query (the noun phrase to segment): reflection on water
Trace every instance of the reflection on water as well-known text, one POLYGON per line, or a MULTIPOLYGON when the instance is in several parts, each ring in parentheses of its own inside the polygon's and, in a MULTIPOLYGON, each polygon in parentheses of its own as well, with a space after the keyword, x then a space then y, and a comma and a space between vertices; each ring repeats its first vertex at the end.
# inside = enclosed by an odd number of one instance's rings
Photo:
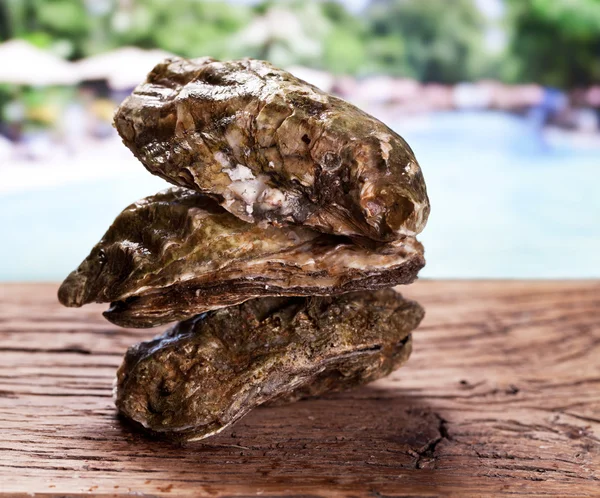
MULTIPOLYGON (((432 206, 432 213, 427 227, 421 237, 425 245, 428 263, 421 276, 435 278, 474 278, 497 277, 507 278, 600 277, 600 153, 597 149, 579 150, 567 143, 559 146, 545 141, 539 131, 525 119, 498 113, 439 113, 431 115, 405 118, 394 126, 411 144, 424 171, 432 206)), ((5 235, 0 247, 0 280, 60 280, 83 259, 121 209, 139 197, 153 193, 167 185, 162 180, 153 177, 141 167, 124 168, 122 176, 94 181, 83 179, 77 183, 0 195, 0 221, 5 235)))

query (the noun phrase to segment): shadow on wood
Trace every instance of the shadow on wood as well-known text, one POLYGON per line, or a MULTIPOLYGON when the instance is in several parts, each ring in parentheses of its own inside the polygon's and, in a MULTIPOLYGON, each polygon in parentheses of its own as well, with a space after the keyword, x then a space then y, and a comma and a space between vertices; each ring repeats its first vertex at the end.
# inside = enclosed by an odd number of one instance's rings
MULTIPOLYGON (((207 440, 181 444, 151 439, 123 420, 109 440, 114 452, 121 446, 135 447, 135 461, 128 464, 128 471, 159 474, 161 478, 174 482, 198 479, 200 484, 224 474, 229 485, 269 489, 284 486, 304 488, 305 484, 363 489, 394 473, 393 480, 403 479, 403 470, 434 469, 436 447, 448 436, 443 419, 431 410, 423 400, 400 392, 390 399, 389 392, 367 386, 352 393, 341 393, 324 398, 305 400, 289 405, 259 408, 241 420, 232 428, 207 440)), ((443 473, 428 484, 434 488, 445 483, 443 473)), ((107 453, 106 441, 99 441, 98 452, 107 453)))

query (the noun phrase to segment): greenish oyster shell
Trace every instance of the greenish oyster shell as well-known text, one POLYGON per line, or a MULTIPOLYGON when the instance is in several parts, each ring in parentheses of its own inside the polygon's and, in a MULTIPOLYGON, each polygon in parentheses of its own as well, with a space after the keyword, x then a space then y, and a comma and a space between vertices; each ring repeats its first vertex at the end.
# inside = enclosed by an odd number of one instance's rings
POLYGON ((182 440, 200 439, 216 434, 260 404, 286 402, 365 384, 386 375, 406 361, 411 351, 411 334, 425 314, 418 304, 404 299, 389 287, 412 282, 425 263, 422 246, 415 238, 427 221, 429 206, 424 180, 413 153, 403 139, 375 118, 265 62, 252 60, 221 62, 208 58, 190 60, 171 58, 158 65, 117 111, 114 122, 124 142, 150 171, 177 186, 129 205, 117 218, 87 258, 65 280, 57 293, 62 304, 76 307, 92 302, 111 302, 104 316, 120 326, 149 327, 183 319, 159 338, 130 347, 117 374, 114 399, 120 413, 153 435, 182 440))
POLYGON ((278 400, 290 401, 303 397, 342 390, 370 382, 388 374, 407 360, 411 351, 411 331, 419 325, 424 313, 419 304, 404 299, 391 289, 371 292, 352 293, 332 298, 264 298, 201 315, 178 324, 161 336, 131 347, 118 371, 115 392, 116 405, 121 413, 155 435, 184 440, 198 440, 220 432, 258 405, 278 400))
POLYGON ((131 204, 118 216, 101 240, 77 269, 70 274, 60 287, 58 295, 62 305, 76 307, 92 302, 113 302, 105 317, 120 326, 149 327, 187 318, 202 312, 236 304, 258 296, 334 295, 351 291, 384 288, 413 281, 424 262, 422 245, 412 237, 376 245, 321 233, 304 227, 290 226, 279 228, 248 223, 236 217, 205 196, 187 189, 174 187, 131 204))
POLYGON ((381 242, 419 233, 424 227, 430 211, 424 179, 412 150, 401 137, 378 120, 345 101, 327 94, 317 88, 266 62, 252 59, 222 62, 210 58, 192 59, 172 58, 160 63, 123 103, 115 114, 115 125, 124 142, 149 171, 173 183, 211 196, 230 212, 242 220, 280 225, 295 224, 338 235, 362 236, 381 242))

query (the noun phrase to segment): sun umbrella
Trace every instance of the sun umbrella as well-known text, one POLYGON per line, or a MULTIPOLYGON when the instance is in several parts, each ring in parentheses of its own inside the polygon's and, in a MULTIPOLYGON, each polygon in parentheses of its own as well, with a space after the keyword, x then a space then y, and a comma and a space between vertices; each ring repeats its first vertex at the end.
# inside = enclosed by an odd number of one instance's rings
POLYGON ((134 87, 142 81, 150 70, 159 62, 174 55, 162 50, 146 50, 135 47, 123 47, 111 51, 92 56, 75 63, 77 71, 81 80, 107 80, 110 87, 115 90, 126 90, 134 87))
POLYGON ((327 72, 299 65, 295 65, 286 67, 286 70, 296 77, 316 86, 326 92, 331 92, 335 79, 333 75, 327 72))
POLYGON ((6 83, 41 86, 48 85, 74 84, 79 80, 72 64, 56 56, 49 52, 36 47, 23 40, 14 39, 0 44, 0 83, 6 83))

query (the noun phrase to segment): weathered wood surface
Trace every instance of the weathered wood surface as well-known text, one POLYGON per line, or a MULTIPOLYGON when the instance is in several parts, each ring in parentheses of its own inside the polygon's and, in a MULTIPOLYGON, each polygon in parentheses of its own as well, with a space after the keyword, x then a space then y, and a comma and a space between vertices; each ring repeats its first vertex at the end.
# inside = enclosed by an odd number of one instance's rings
POLYGON ((62 309, 55 301, 56 285, 2 285, 0 291, 0 490, 11 496, 67 495, 324 496, 490 496, 504 494, 555 496, 600 496, 600 282, 423 282, 401 289, 405 295, 421 301, 428 315, 414 337, 414 353, 406 366, 390 377, 357 391, 281 407, 257 409, 229 431, 205 442, 181 446, 149 440, 118 422, 111 397, 112 378, 128 345, 151 336, 156 331, 119 329, 102 319, 99 305, 78 309, 62 309))

